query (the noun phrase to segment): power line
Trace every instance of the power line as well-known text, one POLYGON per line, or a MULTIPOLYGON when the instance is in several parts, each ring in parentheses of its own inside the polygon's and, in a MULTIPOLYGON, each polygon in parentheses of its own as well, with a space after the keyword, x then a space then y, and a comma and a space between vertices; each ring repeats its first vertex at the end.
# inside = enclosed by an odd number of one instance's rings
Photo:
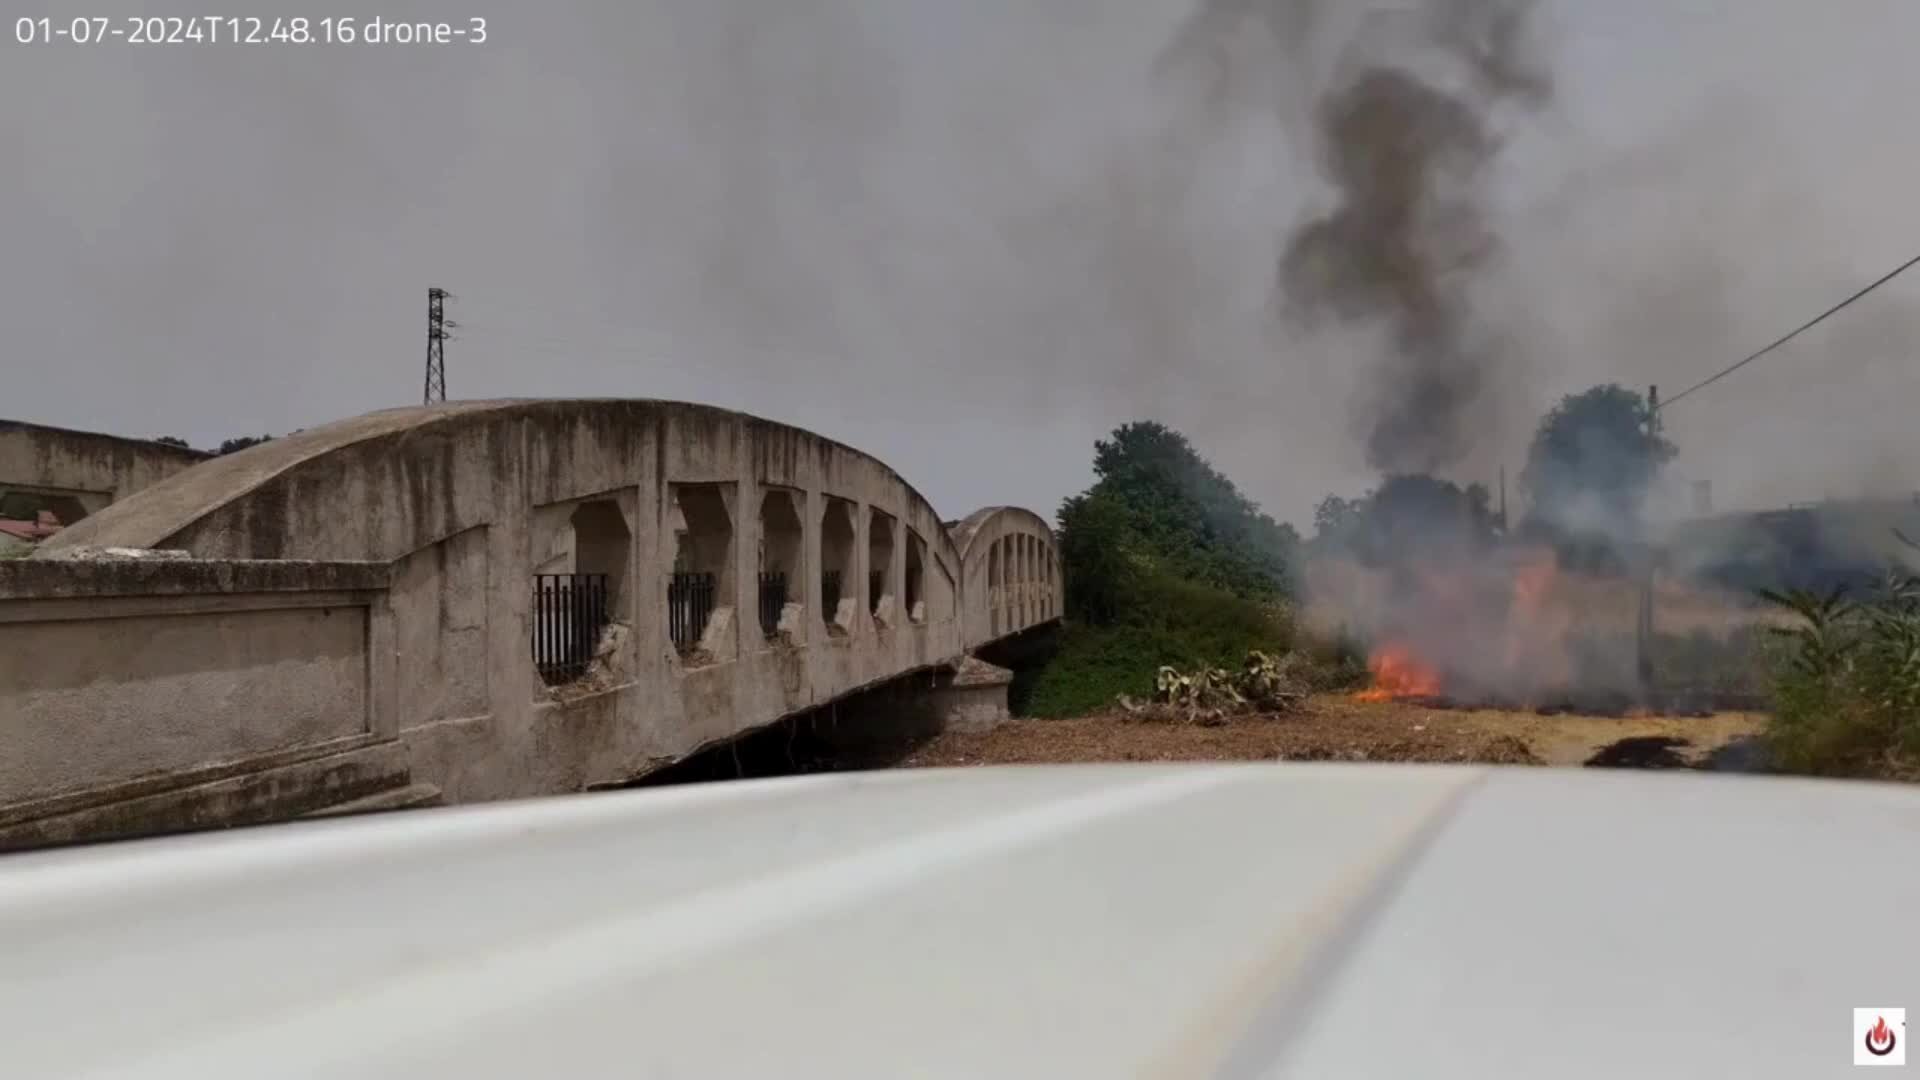
POLYGON ((1834 306, 1765 347, 1669 398, 1662 404, 1653 406, 1654 412, 1667 408, 1687 396, 1712 384, 1770 353, 1884 285, 1920 262, 1919 254, 1834 306))

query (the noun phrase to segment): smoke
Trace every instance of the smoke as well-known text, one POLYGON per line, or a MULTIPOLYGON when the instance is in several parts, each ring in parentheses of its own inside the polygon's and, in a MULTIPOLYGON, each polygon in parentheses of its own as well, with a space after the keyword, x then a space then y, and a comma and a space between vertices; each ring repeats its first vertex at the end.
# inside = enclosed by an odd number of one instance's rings
MULTIPOLYGON (((1331 545, 1343 558, 1317 560, 1307 573, 1315 606, 1366 640, 1415 684, 1482 701, 1626 700, 1643 688, 1637 640, 1640 581, 1620 571, 1637 564, 1642 503, 1667 457, 1647 437, 1636 396, 1618 387, 1583 396, 1523 478, 1532 500, 1529 529, 1503 539, 1485 491, 1437 479, 1484 455, 1520 419, 1504 384, 1537 387, 1539 327, 1525 316, 1536 286, 1505 267, 1510 229, 1543 223, 1515 213, 1499 199, 1504 116, 1537 111, 1553 100, 1556 80, 1530 35, 1531 0, 1437 0, 1345 20, 1329 5, 1219 0, 1206 4, 1175 46, 1192 57, 1213 56, 1204 100, 1216 104, 1264 88, 1282 97, 1276 113, 1316 168, 1328 196, 1284 231, 1275 284, 1281 313, 1295 333, 1363 333, 1372 348, 1359 350, 1353 436, 1385 483, 1350 510, 1343 532, 1331 545), (1292 67, 1266 87, 1234 73, 1231 56, 1263 42, 1292 67)), ((1604 293, 1612 302, 1642 312, 1673 305, 1690 314, 1709 288, 1673 295, 1636 288, 1631 280, 1604 293)), ((1694 624, 1717 634, 1729 605, 1699 590, 1668 589, 1669 602, 1706 612, 1694 624)), ((1723 284, 1718 261, 1707 260, 1702 285, 1723 284)))
MULTIPOLYGON (((1505 108, 1534 109, 1551 100, 1554 81, 1528 35, 1531 0, 1439 0, 1361 14, 1300 0, 1208 0, 1176 40, 1172 56, 1201 79, 1201 101, 1218 116, 1231 103, 1266 92, 1298 155, 1314 163, 1328 197, 1283 229, 1274 290, 1284 322, 1297 338, 1333 331, 1360 335, 1353 436, 1384 483, 1369 496, 1322 514, 1322 541, 1344 557, 1314 560, 1306 579, 1317 609, 1459 694, 1530 699, 1568 686, 1576 677, 1566 641, 1572 610, 1554 588, 1562 582, 1552 549, 1503 548, 1486 487, 1460 487, 1436 477, 1470 458, 1503 429, 1512 404, 1492 386, 1525 360, 1513 348, 1520 335, 1480 302, 1501 285, 1488 279, 1504 248, 1493 191, 1503 141, 1496 114, 1505 108), (1279 70, 1270 81, 1251 78, 1245 55, 1262 50, 1279 70)), ((1611 663, 1600 681, 1625 683, 1632 666, 1611 663)), ((1588 662, 1578 674, 1592 680, 1597 667, 1588 662)))
MULTIPOLYGON (((1086 485, 1090 443, 1127 419, 1152 416, 1182 431, 1275 516, 1300 522, 1324 493, 1362 490, 1373 418, 1398 416, 1399 317, 1388 307, 1308 333, 1275 315, 1279 257, 1294 234, 1355 204, 1332 176, 1321 121, 1373 71, 1395 72, 1465 109, 1487 142, 1434 179, 1435 207, 1465 202, 1494 247, 1460 270, 1446 229, 1412 246, 1442 278, 1459 355, 1483 359, 1476 387, 1439 386, 1469 419, 1446 430, 1480 435, 1447 474, 1493 486, 1501 463, 1516 477, 1532 422, 1560 396, 1604 381, 1671 391, 1747 352, 1910 254, 1920 227, 1911 141, 1894 138, 1920 77, 1901 49, 1920 31, 1920 5, 1866 0, 1873 17, 1845 18, 1790 4, 1545 4, 1503 21, 1501 5, 1395 1, 1405 14, 1374 16, 1382 0, 936 3, 932 0, 574 0, 535 20, 504 0, 476 0, 458 14, 492 19, 493 44, 457 49, 16 50, 0 68, 0 91, 63 105, 0 115, 0 143, 22 147, 0 179, 12 259, 0 261, 0 322, 35 377, 12 385, 7 412, 61 424, 214 443, 239 431, 286 431, 416 398, 421 288, 452 288, 463 333, 449 361, 454 396, 658 394, 737 406, 816 429, 878 454, 945 510, 1009 501, 1045 510, 1086 485), (1533 86, 1550 69, 1551 108, 1533 86)), ((1891 288, 1779 355, 1685 403, 1670 420, 1686 478, 1712 479, 1716 506, 1778 506, 1868 484, 1860 462, 1886 463, 1873 488, 1911 488, 1914 313, 1891 288), (1853 330, 1885 311, 1887 348, 1853 330)), ((25 13, 60 15, 53 0, 27 0, 25 13)))
POLYGON ((1501 146, 1488 112, 1505 101, 1536 105, 1550 95, 1551 81, 1527 47, 1524 22, 1531 4, 1514 0, 1433 0, 1410 39, 1403 20, 1392 22, 1393 37, 1377 32, 1354 39, 1355 53, 1373 52, 1381 57, 1350 65, 1318 100, 1314 117, 1323 173, 1338 193, 1334 208, 1301 224, 1288 238, 1280 269, 1280 289, 1294 317, 1309 320, 1322 315, 1381 324, 1389 346, 1367 367, 1359 418, 1369 464, 1389 474, 1438 471, 1465 458, 1491 407, 1485 384, 1502 362, 1503 337, 1477 324, 1470 285, 1499 248, 1485 205, 1488 168, 1501 146), (1454 87, 1415 71, 1438 60, 1453 62, 1454 87))

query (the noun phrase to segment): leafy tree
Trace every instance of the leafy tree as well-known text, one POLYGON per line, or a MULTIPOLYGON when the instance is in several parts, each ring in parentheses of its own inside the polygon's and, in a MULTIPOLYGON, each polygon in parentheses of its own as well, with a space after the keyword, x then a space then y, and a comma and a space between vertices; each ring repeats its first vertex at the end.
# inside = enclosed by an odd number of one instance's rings
POLYGON ((217 453, 221 455, 230 454, 272 440, 272 435, 262 435, 257 437, 247 436, 228 438, 220 444, 217 453))
POLYGON ((1288 596, 1299 537, 1291 527, 1274 522, 1196 452, 1185 436, 1154 422, 1125 424, 1095 446, 1095 485, 1063 502, 1059 515, 1059 542, 1065 573, 1067 627, 1055 655, 1021 688, 1020 708, 1035 715, 1076 715, 1111 704, 1117 694, 1147 695, 1160 664, 1188 667, 1238 665, 1250 648, 1285 650, 1292 642, 1291 628, 1279 601, 1288 596))
POLYGON ((1604 534, 1625 540, 1636 533, 1645 497, 1663 467, 1675 456, 1676 447, 1651 429, 1651 411, 1644 396, 1616 384, 1606 384, 1566 397, 1542 419, 1532 440, 1520 483, 1529 500, 1529 519, 1569 534, 1604 534))
POLYGON ((1069 612, 1079 617, 1100 617, 1100 612, 1071 606, 1074 596, 1089 602, 1101 596, 1110 607, 1123 563, 1154 566, 1161 572, 1251 598, 1277 599, 1290 593, 1292 564, 1300 539, 1291 527, 1276 523, 1197 453, 1185 436, 1158 423, 1147 421, 1124 425, 1095 445, 1095 485, 1082 495, 1066 500, 1061 511, 1063 558, 1076 575, 1106 574, 1105 579, 1070 585, 1069 612), (1076 526, 1086 535, 1073 537, 1076 526))
POLYGON ((1127 604, 1126 584, 1138 569, 1128 510, 1114 494, 1091 491, 1065 501, 1059 515, 1059 544, 1062 564, 1068 568, 1064 584, 1066 610, 1078 619, 1106 625, 1119 618, 1127 604))
POLYGON ((1324 497, 1316 507, 1314 520, 1315 532, 1312 543, 1316 549, 1329 551, 1350 549, 1364 526, 1366 510, 1374 493, 1370 491, 1350 500, 1331 493, 1324 497))
POLYGON ((1441 552, 1466 553, 1490 546, 1498 530, 1485 485, 1475 484, 1465 487, 1421 473, 1388 477, 1379 488, 1352 500, 1329 494, 1316 509, 1316 532, 1312 545, 1316 553, 1347 555, 1373 566, 1396 564, 1418 555, 1441 552))
POLYGON ((191 449, 190 444, 183 439, 172 436, 162 436, 154 439, 155 443, 186 449, 191 449))

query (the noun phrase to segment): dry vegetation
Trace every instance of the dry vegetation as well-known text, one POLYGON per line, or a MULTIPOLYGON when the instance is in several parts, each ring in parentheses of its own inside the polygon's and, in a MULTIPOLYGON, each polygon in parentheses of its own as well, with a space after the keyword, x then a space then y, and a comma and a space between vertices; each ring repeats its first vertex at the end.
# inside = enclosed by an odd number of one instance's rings
POLYGON ((984 734, 945 733, 916 751, 901 763, 908 766, 1106 762, 1322 760, 1510 764, 1579 766, 1611 747, 1633 740, 1632 746, 1667 747, 1685 764, 1702 764, 1710 755, 1759 732, 1764 718, 1751 713, 1723 713, 1704 718, 1544 716, 1531 712, 1434 708, 1407 702, 1362 703, 1345 694, 1320 694, 1289 714, 1245 714, 1211 726, 1143 719, 1120 710, 1074 719, 1016 719, 984 734))

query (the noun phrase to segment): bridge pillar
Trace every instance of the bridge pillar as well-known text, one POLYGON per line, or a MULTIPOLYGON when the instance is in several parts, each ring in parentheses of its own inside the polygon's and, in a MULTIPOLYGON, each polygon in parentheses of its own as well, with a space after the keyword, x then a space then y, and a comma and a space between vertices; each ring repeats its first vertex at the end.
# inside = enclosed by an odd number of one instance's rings
POLYGON ((954 671, 943 673, 929 693, 929 704, 935 715, 940 729, 968 733, 980 732, 992 729, 1010 718, 1008 695, 1013 673, 969 655, 954 671))

